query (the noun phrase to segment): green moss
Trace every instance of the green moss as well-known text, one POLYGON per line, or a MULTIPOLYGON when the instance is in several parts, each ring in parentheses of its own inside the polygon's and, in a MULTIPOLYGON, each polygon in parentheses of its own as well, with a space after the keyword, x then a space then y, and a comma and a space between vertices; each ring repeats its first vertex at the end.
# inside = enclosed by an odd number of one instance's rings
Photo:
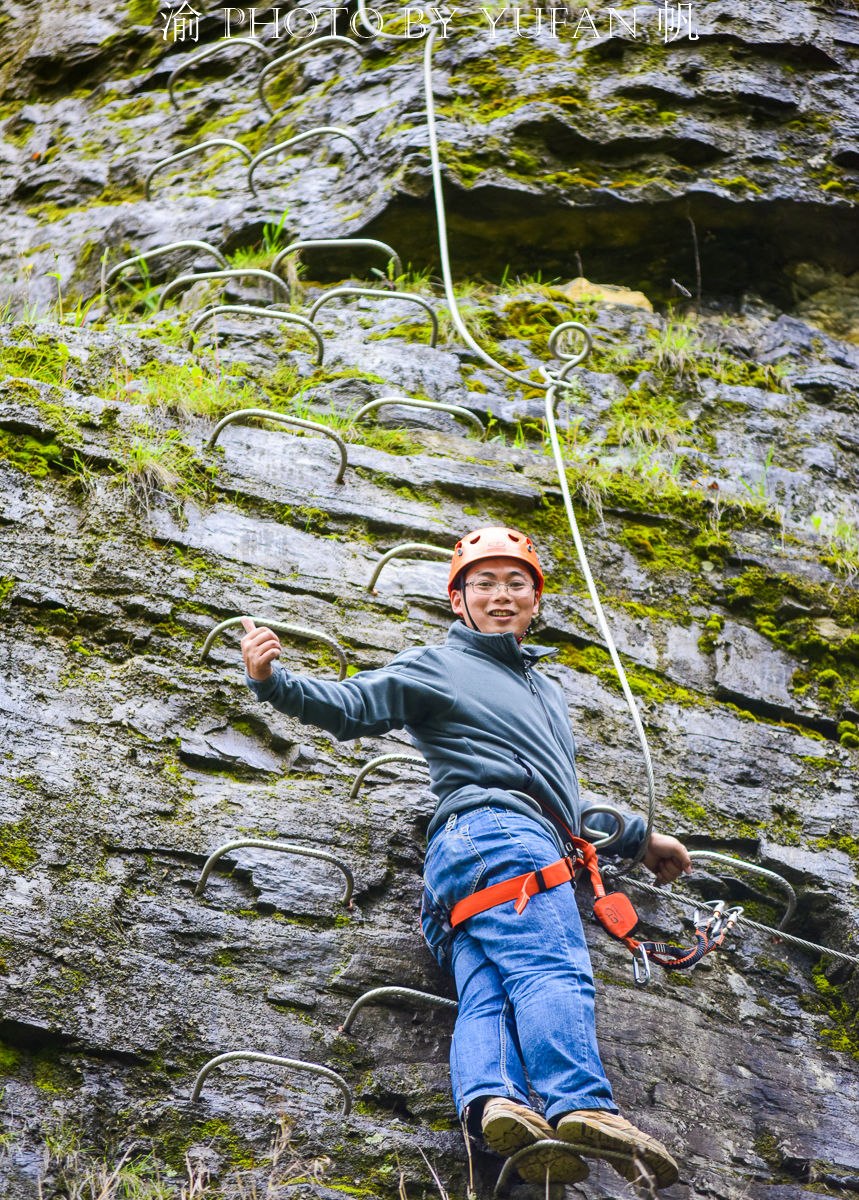
MULTIPOLYGON (((849 633, 842 637, 831 637, 823 633, 813 613, 823 614, 845 629, 859 618, 859 595, 854 589, 844 588, 835 591, 782 574, 771 574, 756 566, 730 582, 729 607, 752 614, 756 629, 775 644, 802 660, 802 665, 794 674, 791 687, 795 694, 815 693, 822 706, 837 713, 859 682, 859 636, 849 633), (805 609, 809 616, 779 616, 784 612, 794 612, 805 609)), ((855 736, 854 731, 845 727, 844 733, 848 740, 855 736)))
POLYGON ((61 447, 53 441, 44 441, 25 435, 15 435, 0 431, 0 458, 37 479, 45 478, 53 470, 61 469, 64 453, 61 447))
POLYGON ((750 192, 756 194, 763 194, 763 189, 758 185, 742 176, 728 177, 714 177, 713 182, 724 187, 733 193, 744 194, 750 192))
POLYGON ((837 727, 837 733, 841 745, 851 748, 859 748, 859 729, 855 723, 847 720, 842 720, 837 727))
POLYGON ((129 0, 126 11, 128 20, 135 24, 150 25, 154 22, 157 15, 162 6, 161 0, 129 0))
POLYGON ((664 801, 672 810, 685 818, 691 826, 709 827, 709 815, 706 809, 689 795, 688 785, 679 781, 674 783, 664 801))
POLYGON ((825 837, 816 839, 811 843, 813 849, 820 851, 831 849, 837 849, 848 855, 855 864, 859 865, 859 841, 847 834, 831 833, 825 837))
POLYGON ((249 1171, 260 1165, 255 1153, 245 1144, 241 1135, 225 1119, 213 1118, 206 1121, 194 1123, 190 1128, 185 1124, 161 1138, 166 1158, 175 1169, 184 1170, 185 1166, 184 1155, 191 1146, 202 1143, 210 1144, 224 1158, 231 1167, 249 1171))
MULTIPOLYGON (((656 703, 672 702, 685 705, 706 703, 702 697, 668 681, 656 672, 626 660, 623 663, 630 689, 633 693, 656 703)), ((617 691, 622 690, 608 652, 596 646, 579 647, 568 643, 560 646, 558 660, 573 669, 598 676, 605 685, 617 691)))
POLYGON ((0 1075, 10 1075, 16 1073, 21 1063, 21 1056, 18 1050, 0 1041, 0 1075))
POLYGON ((715 614, 711 614, 704 623, 704 631, 698 640, 698 646, 701 651, 708 654, 713 653, 717 644, 724 625, 724 619, 721 615, 715 614))
POLYGON ((640 559, 661 571, 674 572, 682 571, 695 572, 699 570, 699 562, 695 557, 690 555, 687 549, 679 545, 673 545, 662 528, 629 525, 621 531, 620 540, 640 559))
POLYGON ((37 859, 37 853, 30 843, 31 825, 29 821, 24 820, 16 823, 8 823, 0 826, 0 861, 7 867, 16 871, 26 871, 37 859))
POLYGON ((777 1139, 770 1132, 763 1130, 756 1135, 753 1144, 754 1150, 763 1160, 776 1170, 780 1170, 782 1165, 782 1153, 777 1139))
POLYGON ((36 1087, 43 1092, 61 1093, 80 1083, 79 1075, 68 1067, 61 1063, 47 1051, 42 1051, 35 1056, 33 1064, 33 1081, 36 1087))
POLYGON ((846 998, 842 990, 827 978, 823 964, 819 963, 812 970, 812 980, 817 996, 805 999, 804 1004, 810 1011, 825 1015, 831 1023, 820 1030, 823 1041, 833 1049, 849 1055, 859 1062, 859 1009, 846 998))
POLYGON ((117 108, 111 110, 107 115, 108 121, 119 121, 130 120, 151 112, 157 107, 152 96, 147 95, 138 97, 121 105, 117 108))

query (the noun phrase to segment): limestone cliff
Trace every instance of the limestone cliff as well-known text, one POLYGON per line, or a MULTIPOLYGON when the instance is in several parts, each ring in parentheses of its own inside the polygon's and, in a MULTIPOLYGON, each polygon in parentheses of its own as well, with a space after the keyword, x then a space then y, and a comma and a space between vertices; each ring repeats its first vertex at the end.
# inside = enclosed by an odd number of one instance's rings
MULTIPOLYGON (((246 611, 323 632, 344 647, 350 670, 378 666, 403 648, 444 637, 444 564, 414 556, 387 564, 372 595, 366 584, 383 551, 408 540, 447 546, 467 527, 500 520, 532 531, 552 579, 535 639, 561 651, 547 671, 567 693, 586 795, 638 812, 647 803, 641 754, 575 559, 547 440, 540 383, 551 327, 572 317, 590 327, 595 346, 557 410, 565 459, 593 569, 646 727, 657 773, 657 827, 781 873, 799 894, 788 933, 857 954, 859 686, 859 444, 857 420, 855 12, 830 5, 694 5, 698 39, 661 40, 656 9, 638 6, 638 26, 574 37, 577 8, 558 39, 490 37, 477 13, 437 49, 434 74, 460 306, 477 340, 534 386, 506 379, 462 347, 440 294, 418 44, 364 43, 364 57, 333 43, 268 75, 269 119, 255 91, 264 53, 235 45, 191 68, 168 98, 170 72, 224 32, 222 8, 203 4, 198 44, 165 42, 155 3, 84 4, 63 8, 10 3, 0 19, 4 204, 0 400, 3 667, 0 891, 0 1194, 7 1197, 410 1197, 468 1194, 468 1162, 448 1093, 449 1012, 412 1005, 366 1007, 346 1036, 337 1030, 357 995, 389 983, 452 996, 416 933, 424 830, 433 804, 421 765, 382 766, 350 797, 355 773, 376 754, 409 751, 403 734, 342 744, 256 704, 242 683, 237 637, 225 632, 202 661, 203 640, 219 621, 246 611), (234 266, 265 270, 291 238, 380 237, 402 255, 401 275, 371 256, 309 250, 290 280, 290 312, 301 317, 335 280, 408 290, 440 315, 437 346, 425 311, 406 298, 343 297, 319 310, 325 357, 305 330, 226 313, 191 341, 191 323, 220 284, 200 281, 156 311, 161 287, 179 273, 217 265, 199 246, 155 259, 101 297, 102 276, 122 258, 184 237, 209 243, 234 266), (343 125, 359 142, 319 140, 259 164, 252 194, 242 153, 216 147, 144 178, 163 157, 208 138, 233 138, 253 154, 316 125, 343 125), (231 1063, 210 1077, 197 1104, 188 1099, 196 1071, 219 1053, 252 1049, 337 1070, 356 1098, 347 1119, 327 1082, 274 1067, 231 1063), (341 907, 342 876, 320 861, 243 848, 222 859, 199 898, 193 887, 211 850, 243 835, 334 852, 355 874, 354 910, 341 907), (228 426, 209 449, 215 419, 237 408, 264 407, 320 421, 347 441, 343 483, 331 439, 253 420, 228 426), (482 439, 460 417, 398 406, 351 426, 358 405, 389 394, 462 404, 488 427, 482 439), (644 290, 658 310, 566 294, 574 274, 644 290)), ((668 1200, 798 1200, 859 1190, 857 985, 851 968, 747 929, 688 976, 660 972, 646 990, 633 987, 627 951, 587 924, 598 982, 601 1046, 622 1109, 680 1153, 684 1171, 668 1200)), ((695 900, 726 896, 766 925, 779 922, 782 900, 756 877, 710 865, 684 891, 695 900)), ((324 640, 284 635, 291 667, 332 676, 338 663, 324 640)), ((684 940, 679 909, 630 889, 651 934, 684 940)), ((607 1166, 568 1193, 594 1199, 632 1195, 607 1166)), ((473 1145, 475 1193, 490 1197, 500 1161, 473 1145)), ((267 303, 251 276, 226 282, 228 301, 267 303)))

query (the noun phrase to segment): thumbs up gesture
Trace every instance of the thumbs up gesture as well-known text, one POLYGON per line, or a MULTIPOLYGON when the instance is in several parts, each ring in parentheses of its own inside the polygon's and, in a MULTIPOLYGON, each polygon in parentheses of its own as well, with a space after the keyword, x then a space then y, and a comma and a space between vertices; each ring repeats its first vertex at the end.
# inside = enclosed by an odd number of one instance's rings
POLYGON ((273 674, 271 663, 281 655, 281 644, 276 634, 271 629, 264 627, 258 628, 250 617, 245 616, 240 619, 246 632, 241 642, 241 648, 247 672, 250 678, 256 681, 264 681, 273 674))

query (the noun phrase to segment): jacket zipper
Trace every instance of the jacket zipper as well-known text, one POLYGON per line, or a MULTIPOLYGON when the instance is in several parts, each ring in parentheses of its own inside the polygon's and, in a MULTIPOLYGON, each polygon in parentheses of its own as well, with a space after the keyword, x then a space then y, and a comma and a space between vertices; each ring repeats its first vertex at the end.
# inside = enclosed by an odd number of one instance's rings
MULTIPOLYGON (((544 702, 533 680, 531 671, 528 662, 523 656, 522 661, 523 673, 531 691, 539 703, 546 721, 549 733, 556 744, 560 747, 544 702)), ((544 813, 557 827, 558 825, 569 840, 573 838, 572 832, 556 814, 546 808, 538 799, 537 801, 544 813)), ((562 837, 565 853, 569 854, 574 853, 574 846, 572 841, 567 841, 562 837)))
POLYGON ((552 735, 553 739, 557 741, 545 704, 533 680, 531 671, 526 659, 523 656, 522 663, 524 676, 532 693, 537 699, 545 717, 549 731, 552 735))

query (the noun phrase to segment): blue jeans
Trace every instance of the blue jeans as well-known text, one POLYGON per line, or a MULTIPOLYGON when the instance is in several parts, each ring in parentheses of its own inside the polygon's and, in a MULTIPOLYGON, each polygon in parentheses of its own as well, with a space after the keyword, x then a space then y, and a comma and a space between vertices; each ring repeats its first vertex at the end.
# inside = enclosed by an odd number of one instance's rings
POLYGON ((528 1079, 544 1101, 547 1120, 578 1108, 617 1111, 597 1047, 594 1013, 594 985, 587 948, 573 889, 565 884, 533 896, 520 916, 510 901, 473 916, 451 935, 442 915, 473 891, 555 862, 561 854, 549 833, 527 816, 489 805, 453 817, 433 836, 426 854, 422 922, 424 935, 439 962, 454 972, 460 1005, 450 1052, 452 1086, 458 1113, 480 1097, 503 1096, 528 1104, 528 1079))

